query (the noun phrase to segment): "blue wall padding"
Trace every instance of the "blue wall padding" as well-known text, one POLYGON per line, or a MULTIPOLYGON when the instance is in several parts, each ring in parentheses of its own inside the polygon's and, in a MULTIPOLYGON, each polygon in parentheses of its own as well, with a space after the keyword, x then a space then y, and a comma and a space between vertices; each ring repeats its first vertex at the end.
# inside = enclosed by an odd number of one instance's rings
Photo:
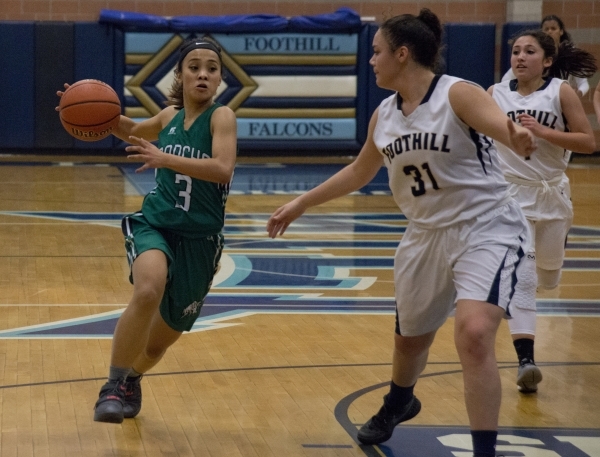
POLYGON ((34 57, 33 53, 34 43, 34 24, 27 22, 0 22, 0 69, 0 102, 2 117, 0 124, 0 147, 7 148, 30 148, 34 146, 34 110, 35 104, 34 57))
POLYGON ((164 30, 169 28, 169 20, 165 17, 142 13, 123 11, 104 9, 102 9, 100 13, 99 22, 106 24, 113 24, 117 26, 126 26, 130 28, 136 28, 148 30, 164 30))
POLYGON ((329 13, 309 16, 297 16, 289 18, 289 32, 309 32, 313 31, 318 32, 335 32, 340 33, 344 32, 349 33, 360 31, 362 25, 360 17, 355 11, 348 7, 342 7, 333 13, 329 13))
MULTIPOLYGON (((74 78, 73 82, 85 79, 97 79, 109 84, 122 98, 123 90, 123 76, 115 71, 115 29, 107 25, 88 22, 75 23, 74 36, 74 78)), ((114 140, 113 135, 103 140, 95 142, 86 142, 75 139, 75 147, 84 149, 101 148, 109 148, 113 146, 114 140)))
POLYGON ((261 33, 288 32, 315 32, 346 33, 359 31, 361 24, 360 16, 353 10, 347 7, 341 7, 336 12, 309 16, 298 16, 288 19, 282 16, 269 14, 209 16, 175 16, 168 20, 164 17, 146 14, 106 9, 100 11, 99 23, 112 24, 128 30, 144 30, 190 32, 199 33, 248 33, 257 32, 261 33))
POLYGON ((271 33, 285 31, 288 26, 288 20, 282 16, 266 14, 258 15, 237 15, 215 16, 183 16, 173 17, 170 22, 170 30, 182 32, 211 33, 230 33, 234 31, 238 33, 266 32, 271 33))
POLYGON ((518 33, 524 30, 531 29, 536 29, 540 28, 540 22, 514 22, 504 24, 502 28, 501 57, 500 67, 501 71, 500 78, 507 72, 510 67, 511 46, 507 42, 518 33))
POLYGON ((445 55, 446 73, 450 75, 466 79, 474 82, 486 89, 495 82, 494 73, 495 39, 495 24, 477 24, 447 23, 444 28, 445 55))
POLYGON ((65 131, 60 122, 59 116, 55 109, 59 102, 56 91, 62 89, 65 82, 72 82, 74 78, 74 23, 36 22, 35 27, 35 46, 34 50, 35 62, 34 76, 35 80, 35 148, 72 148, 75 140, 65 131))
MULTIPOLYGON (((123 94, 124 87, 125 63, 125 33, 120 29, 111 27, 113 34, 113 53, 114 61, 113 66, 114 74, 113 87, 119 95, 123 94)), ((125 100, 121 100, 123 104, 125 100)))

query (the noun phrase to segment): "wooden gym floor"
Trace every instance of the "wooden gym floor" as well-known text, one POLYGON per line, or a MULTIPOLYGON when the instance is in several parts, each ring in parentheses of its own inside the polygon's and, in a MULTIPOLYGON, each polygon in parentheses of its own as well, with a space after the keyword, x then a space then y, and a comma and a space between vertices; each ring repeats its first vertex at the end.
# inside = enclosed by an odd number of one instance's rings
MULTIPOLYGON (((378 409, 390 379, 394 319, 392 256, 407 223, 394 205, 382 176, 361 192, 324 205, 297 221, 283 239, 269 240, 264 224, 273 209, 328 177, 348 158, 316 162, 240 159, 228 207, 226 255, 211 294, 193 331, 183 336, 143 381, 143 407, 139 416, 120 425, 94 423, 93 407, 108 370, 112 331, 132 292, 119 224, 122 215, 139 209, 143 195, 153 184, 152 174, 136 175, 124 158, 108 157, 4 156, 0 157, 0 284, 0 456, 210 456, 214 457, 325 456, 470 457, 470 441, 463 399, 461 371, 452 338, 452 318, 440 329, 426 369, 415 390, 424 405, 418 417, 397 428, 392 439, 381 446, 358 446, 354 439, 357 428, 378 409)), ((552 457, 600 457, 600 167, 593 161, 574 160, 568 171, 572 184, 575 220, 567 248, 567 260, 559 290, 540 296, 536 357, 545 377, 537 394, 520 395, 515 387, 516 359, 505 322, 498 333, 497 353, 503 386, 499 451, 507 456, 552 457)))

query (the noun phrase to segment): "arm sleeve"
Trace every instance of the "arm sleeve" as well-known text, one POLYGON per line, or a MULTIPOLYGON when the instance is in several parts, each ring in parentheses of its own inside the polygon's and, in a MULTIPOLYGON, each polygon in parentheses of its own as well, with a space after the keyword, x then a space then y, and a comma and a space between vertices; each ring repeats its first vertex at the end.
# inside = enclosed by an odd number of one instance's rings
POLYGON ((581 92, 582 96, 586 95, 589 90, 589 84, 587 79, 586 78, 574 77, 569 77, 569 82, 571 86, 572 87, 576 90, 578 90, 581 92))

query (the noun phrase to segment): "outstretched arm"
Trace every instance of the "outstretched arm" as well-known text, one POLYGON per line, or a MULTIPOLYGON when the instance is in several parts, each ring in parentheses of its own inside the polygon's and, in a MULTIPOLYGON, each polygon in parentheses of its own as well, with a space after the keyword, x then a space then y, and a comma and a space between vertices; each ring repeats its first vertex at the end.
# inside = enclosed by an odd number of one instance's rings
POLYGON ((131 137, 143 138, 148 141, 156 141, 160 132, 170 121, 177 113, 173 106, 162 109, 157 115, 139 122, 136 122, 126 116, 121 115, 119 123, 112 133, 116 137, 128 143, 133 143, 131 137))
POLYGON ((537 149, 535 136, 527 129, 513 122, 500 108, 490 94, 478 86, 468 82, 458 82, 451 87, 449 93, 450 103, 455 113, 462 121, 475 130, 502 143, 519 155, 526 157, 532 154, 537 149))

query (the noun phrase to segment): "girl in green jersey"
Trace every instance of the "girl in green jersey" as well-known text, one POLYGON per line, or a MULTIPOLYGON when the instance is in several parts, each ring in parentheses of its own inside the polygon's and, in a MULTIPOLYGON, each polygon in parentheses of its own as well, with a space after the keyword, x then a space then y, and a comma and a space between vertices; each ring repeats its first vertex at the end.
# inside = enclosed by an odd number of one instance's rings
POLYGON ((216 272, 223 245, 222 229, 224 224, 225 206, 234 169, 237 150, 236 119, 232 110, 213 101, 222 79, 221 49, 212 39, 205 37, 186 41, 182 44, 168 106, 153 117, 138 123, 123 115, 113 135, 132 144, 126 148, 129 158, 143 163, 137 172, 156 168, 156 187, 145 197, 141 210, 124 218, 122 224, 131 272, 130 279, 134 286, 133 296, 117 323, 113 338, 110 368, 108 380, 101 389, 95 408, 94 421, 120 423, 124 418, 135 417, 141 409, 141 391, 140 382, 142 375, 159 362, 166 351, 185 331, 189 331, 197 318, 216 272))

